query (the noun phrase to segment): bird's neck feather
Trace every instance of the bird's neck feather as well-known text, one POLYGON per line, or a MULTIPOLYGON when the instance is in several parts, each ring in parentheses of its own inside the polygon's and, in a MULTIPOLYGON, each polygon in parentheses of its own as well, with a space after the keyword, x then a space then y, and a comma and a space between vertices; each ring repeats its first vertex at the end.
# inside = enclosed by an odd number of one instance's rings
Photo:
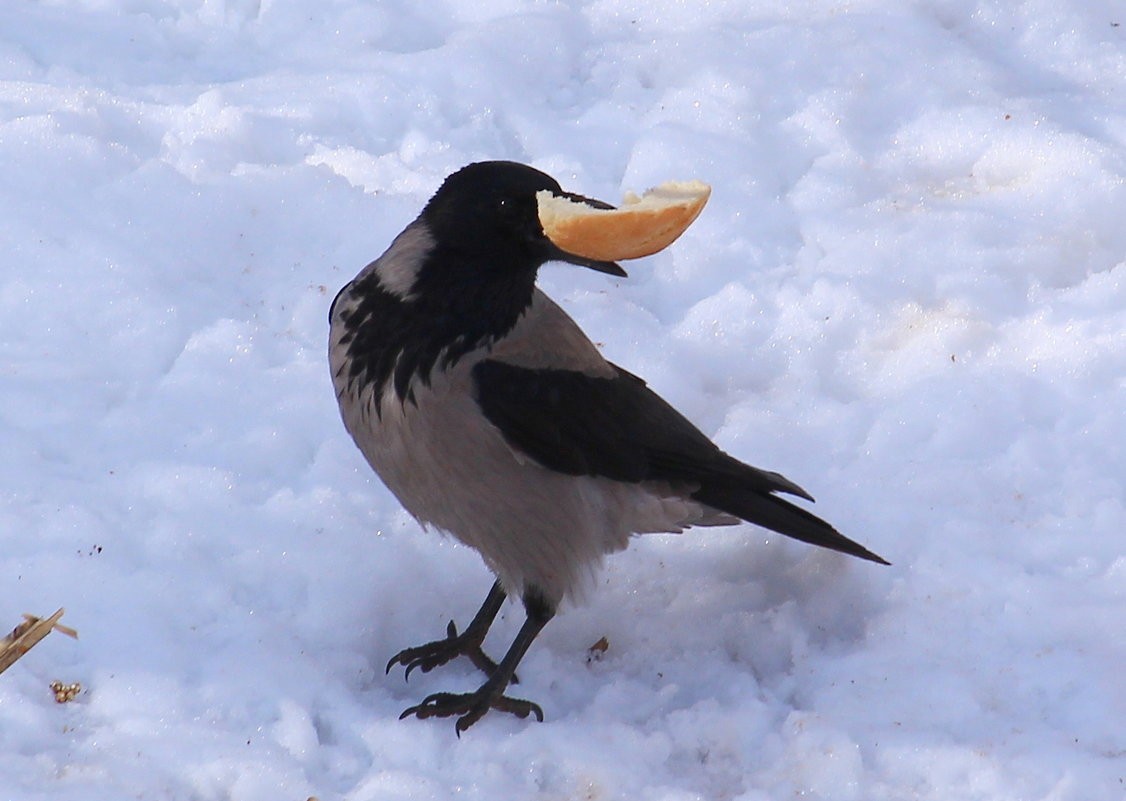
POLYGON ((356 329, 348 342, 354 378, 394 390, 401 400, 411 400, 413 381, 429 384, 434 370, 448 368, 467 354, 500 339, 510 332, 531 304, 535 290, 535 270, 500 271, 495 264, 480 265, 446 259, 440 271, 422 269, 407 298, 382 286, 378 274, 370 274, 353 284, 353 294, 360 302, 362 312, 356 315, 356 329))

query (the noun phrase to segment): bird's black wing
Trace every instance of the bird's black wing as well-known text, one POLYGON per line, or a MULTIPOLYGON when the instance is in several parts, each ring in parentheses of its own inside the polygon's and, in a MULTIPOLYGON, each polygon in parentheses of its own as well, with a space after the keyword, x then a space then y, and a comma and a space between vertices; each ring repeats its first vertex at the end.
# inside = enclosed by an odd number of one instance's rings
POLYGON ((566 474, 599 476, 626 482, 665 480, 695 486, 692 497, 705 504, 792 537, 875 561, 884 560, 843 536, 819 518, 772 494, 781 491, 812 500, 806 492, 783 476, 746 465, 723 452, 685 418, 646 386, 643 380, 613 365, 616 376, 604 378, 569 370, 524 368, 496 360, 484 360, 473 368, 476 399, 487 419, 497 427, 510 445, 546 467, 566 474))
MULTIPOLYGON (((546 467, 571 475, 596 475, 622 481, 665 480, 699 482, 705 478, 735 478, 745 466, 725 454, 698 429, 645 385, 644 381, 614 365, 615 376, 607 379, 569 370, 524 368, 496 360, 485 360, 474 367, 476 398, 486 417, 499 428, 507 441, 546 467)), ((784 491, 808 497, 800 488, 780 476, 757 470, 750 478, 765 491, 784 491)))

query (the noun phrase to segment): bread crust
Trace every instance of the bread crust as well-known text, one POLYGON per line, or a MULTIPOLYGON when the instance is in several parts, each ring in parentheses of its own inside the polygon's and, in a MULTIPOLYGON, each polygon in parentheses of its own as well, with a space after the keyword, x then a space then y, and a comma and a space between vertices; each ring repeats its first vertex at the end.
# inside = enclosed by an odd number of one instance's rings
POLYGON ((544 191, 537 193, 539 218, 545 234, 559 247, 570 253, 592 259, 610 261, 634 259, 654 254, 667 247, 681 235, 700 213, 710 196, 711 187, 701 181, 667 182, 640 195, 628 194, 618 209, 601 209, 544 191))

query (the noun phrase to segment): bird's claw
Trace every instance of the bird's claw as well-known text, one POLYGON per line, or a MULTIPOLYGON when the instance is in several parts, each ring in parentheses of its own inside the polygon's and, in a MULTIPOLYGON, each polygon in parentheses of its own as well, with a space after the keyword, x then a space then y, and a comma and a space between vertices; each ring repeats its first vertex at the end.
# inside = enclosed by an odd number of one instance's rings
MULTIPOLYGON (((451 620, 448 625, 446 638, 421 645, 404 649, 390 659, 384 669, 387 674, 397 664, 401 664, 405 669, 405 679, 409 680, 410 673, 417 668, 426 673, 445 664, 460 655, 467 656, 474 665, 487 675, 491 675, 497 670, 497 664, 482 650, 480 641, 475 638, 466 638, 464 634, 459 634, 455 622, 451 620)), ((512 679, 512 683, 519 683, 515 674, 512 679)))
POLYGON ((527 700, 509 697, 499 693, 493 694, 486 685, 474 693, 461 694, 445 692, 434 693, 428 696, 420 703, 405 710, 400 716, 401 720, 413 715, 421 719, 459 715, 455 728, 458 735, 466 730, 492 709, 508 712, 522 719, 534 714, 541 723, 544 718, 542 708, 537 704, 527 700))

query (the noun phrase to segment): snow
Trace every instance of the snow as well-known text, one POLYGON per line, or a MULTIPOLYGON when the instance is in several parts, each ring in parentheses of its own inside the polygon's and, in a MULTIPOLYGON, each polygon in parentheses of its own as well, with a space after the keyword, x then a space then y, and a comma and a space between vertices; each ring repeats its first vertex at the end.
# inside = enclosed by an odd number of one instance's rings
MULTIPOLYGON (((0 442, 0 628, 63 607, 80 640, 51 635, 0 677, 0 797, 16 801, 370 799, 952 799, 1102 801, 1126 796, 1126 225, 1126 13, 1112 0, 860 0, 856 2, 484 0, 475 4, 288 0, 12 0, 0 7, 0 442), (368 469, 340 424, 326 369, 327 308, 336 290, 385 247, 450 171, 482 157, 522 160, 554 174, 568 189, 612 201, 666 180, 701 178, 714 186, 709 207, 679 243, 614 279, 562 265, 545 267, 540 282, 617 362, 641 376, 735 455, 790 476, 818 497, 816 511, 895 564, 885 569, 745 527, 645 537, 609 560, 591 600, 552 621, 520 667, 520 692, 545 707, 542 725, 494 712, 458 740, 451 721, 397 721, 398 713, 434 690, 471 690, 480 678, 461 661, 426 675, 383 674, 388 657, 470 618, 492 581, 476 554, 411 522, 368 469), (56 705, 48 684, 81 682, 77 700, 56 705)), ((503 652, 522 615, 508 605, 486 644, 503 652)))

